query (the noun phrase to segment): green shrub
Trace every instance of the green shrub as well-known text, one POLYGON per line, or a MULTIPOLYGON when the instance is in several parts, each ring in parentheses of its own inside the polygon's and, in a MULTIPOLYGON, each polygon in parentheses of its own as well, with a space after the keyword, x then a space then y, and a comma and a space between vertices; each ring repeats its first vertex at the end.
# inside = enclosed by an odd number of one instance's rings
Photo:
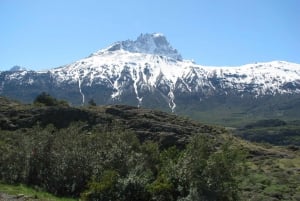
POLYGON ((49 94, 45 92, 43 92, 37 96, 34 101, 34 104, 37 105, 52 106, 56 106, 60 105, 63 106, 67 106, 69 105, 66 101, 62 100, 57 100, 57 99, 53 97, 49 94))
POLYGON ((117 172, 113 170, 107 170, 105 171, 104 171, 102 177, 101 175, 100 181, 93 181, 88 184, 88 190, 83 193, 82 195, 82 199, 85 200, 89 200, 108 201, 115 201, 120 196, 117 191, 117 184, 118 178, 119 176, 117 172))
POLYGON ((153 199, 159 201, 171 201, 175 200, 173 196, 173 192, 175 191, 173 184, 169 181, 168 180, 165 175, 162 174, 158 176, 158 177, 155 181, 147 186, 148 191, 151 193, 153 199))
MULTIPOLYGON (((179 173, 179 177, 185 178, 182 183, 181 188, 188 191, 187 197, 191 199, 216 200, 238 200, 238 196, 239 190, 238 186, 239 180, 239 176, 243 174, 244 166, 243 162, 244 154, 237 148, 232 145, 230 141, 226 142, 220 147, 216 146, 214 139, 198 135, 193 137, 184 153, 179 160, 180 165, 179 173)), ((184 191, 181 195, 185 195, 184 191)))

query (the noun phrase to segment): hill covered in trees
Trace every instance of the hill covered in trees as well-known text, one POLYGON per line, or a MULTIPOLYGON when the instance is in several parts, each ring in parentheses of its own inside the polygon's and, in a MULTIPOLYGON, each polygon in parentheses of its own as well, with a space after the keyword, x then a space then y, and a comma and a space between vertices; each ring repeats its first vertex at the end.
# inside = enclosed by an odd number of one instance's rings
POLYGON ((1 182, 14 184, 21 183, 50 192, 56 195, 73 197, 85 200, 171 200, 242 200, 246 197, 250 200, 297 200, 300 196, 300 175, 299 171, 300 155, 296 146, 288 148, 274 147, 270 145, 253 144, 232 136, 225 128, 207 125, 181 117, 162 112, 121 105, 80 107, 71 107, 63 102, 56 100, 50 100, 50 105, 45 104, 45 99, 35 101, 34 105, 25 105, 0 97, 0 178, 1 182))

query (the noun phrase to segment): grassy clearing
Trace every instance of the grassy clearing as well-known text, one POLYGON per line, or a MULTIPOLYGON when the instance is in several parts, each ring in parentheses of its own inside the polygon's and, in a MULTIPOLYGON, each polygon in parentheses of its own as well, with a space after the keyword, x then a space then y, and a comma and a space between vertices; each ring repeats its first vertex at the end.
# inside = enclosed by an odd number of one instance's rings
POLYGON ((74 201, 77 199, 67 198, 60 198, 53 195, 49 193, 34 189, 21 184, 19 185, 12 185, 1 183, 0 184, 0 193, 5 193, 9 195, 18 195, 22 194, 36 199, 33 200, 48 201, 74 201))

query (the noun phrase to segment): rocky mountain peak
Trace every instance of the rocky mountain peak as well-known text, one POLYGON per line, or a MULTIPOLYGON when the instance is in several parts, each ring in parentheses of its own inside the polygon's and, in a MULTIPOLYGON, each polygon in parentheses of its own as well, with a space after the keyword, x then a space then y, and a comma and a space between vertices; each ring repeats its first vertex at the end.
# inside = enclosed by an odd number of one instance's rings
POLYGON ((182 60, 182 56, 178 53, 178 51, 171 46, 167 39, 163 34, 159 33, 154 33, 150 34, 146 33, 148 34, 141 34, 135 41, 131 40, 128 40, 115 43, 106 50, 110 51, 114 51, 123 49, 123 50, 135 53, 142 53, 151 54, 169 57, 174 59, 177 60, 182 60))

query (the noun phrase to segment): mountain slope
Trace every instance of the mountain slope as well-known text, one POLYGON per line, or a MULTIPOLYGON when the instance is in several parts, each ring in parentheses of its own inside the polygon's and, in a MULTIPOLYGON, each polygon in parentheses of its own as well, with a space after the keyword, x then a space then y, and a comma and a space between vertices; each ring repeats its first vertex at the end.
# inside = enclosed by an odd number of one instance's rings
POLYGON ((208 67, 199 65, 187 60, 183 60, 180 54, 173 48, 162 34, 143 34, 134 41, 128 40, 115 43, 108 47, 92 54, 88 57, 67 65, 47 71, 38 72, 21 70, 21 71, 0 72, 0 94, 27 102, 31 102, 40 92, 45 91, 59 98, 67 100, 75 105, 86 104, 91 98, 98 104, 126 104, 140 107, 155 108, 180 113, 208 104, 207 108, 212 107, 211 103, 226 100, 233 100, 237 106, 249 102, 258 102, 266 97, 296 96, 299 101, 300 87, 300 65, 282 61, 276 61, 265 63, 248 64, 240 67, 208 67))

